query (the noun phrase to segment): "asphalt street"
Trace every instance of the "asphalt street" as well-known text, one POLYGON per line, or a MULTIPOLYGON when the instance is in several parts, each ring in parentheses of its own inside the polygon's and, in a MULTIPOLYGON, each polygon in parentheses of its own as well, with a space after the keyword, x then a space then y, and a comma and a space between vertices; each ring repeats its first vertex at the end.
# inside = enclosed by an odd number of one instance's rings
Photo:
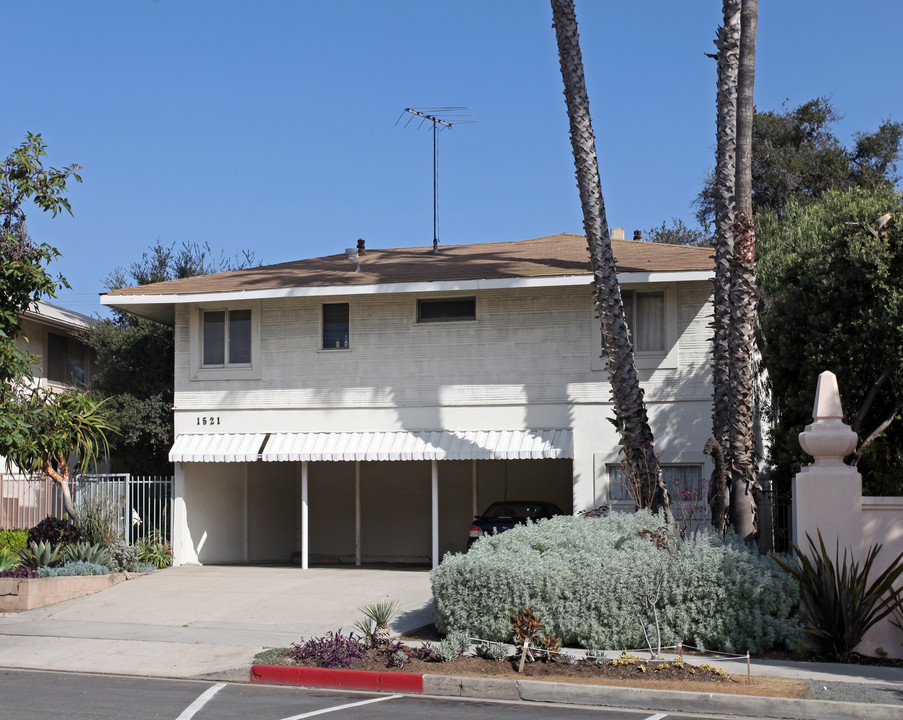
POLYGON ((463 717, 491 717, 495 720, 578 720, 585 718, 606 720, 720 720, 716 717, 631 710, 453 698, 311 690, 286 687, 82 674, 8 670, 0 672, 0 720, 44 720, 49 717, 63 717, 69 720, 300 720, 313 716, 338 720, 394 720, 398 718, 432 718, 452 720, 463 717))

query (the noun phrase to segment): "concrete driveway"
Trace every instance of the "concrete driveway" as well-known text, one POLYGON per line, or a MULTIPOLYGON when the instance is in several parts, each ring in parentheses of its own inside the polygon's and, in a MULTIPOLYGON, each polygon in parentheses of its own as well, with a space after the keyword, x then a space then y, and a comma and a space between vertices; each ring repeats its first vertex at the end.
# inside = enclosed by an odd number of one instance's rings
POLYGON ((214 676, 226 679, 245 679, 254 654, 267 647, 281 647, 342 627, 347 631, 360 616, 359 606, 386 599, 398 599, 402 610, 392 629, 398 633, 428 624, 432 619, 431 595, 428 570, 337 568, 314 568, 304 571, 296 567, 270 566, 181 566, 134 578, 99 593, 44 608, 0 617, 0 667, 29 668, 176 677, 214 676))

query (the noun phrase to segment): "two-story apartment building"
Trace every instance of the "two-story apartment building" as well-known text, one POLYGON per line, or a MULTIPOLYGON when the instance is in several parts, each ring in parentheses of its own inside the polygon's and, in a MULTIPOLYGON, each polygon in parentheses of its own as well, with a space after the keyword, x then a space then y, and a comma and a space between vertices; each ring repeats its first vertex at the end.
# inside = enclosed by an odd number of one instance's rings
MULTIPOLYGON (((174 553, 176 563, 301 561, 437 563, 445 552, 465 549, 471 517, 493 501, 507 499, 550 500, 569 513, 605 504, 633 506, 617 479, 619 455, 598 320, 594 315, 585 237, 562 234, 533 240, 448 246, 366 250, 113 291, 102 296, 103 304, 175 325, 175 442, 170 455, 176 470, 174 553)), ((711 406, 708 339, 713 258, 710 250, 614 239, 613 244, 656 444, 670 475, 688 485, 703 477, 711 406)))

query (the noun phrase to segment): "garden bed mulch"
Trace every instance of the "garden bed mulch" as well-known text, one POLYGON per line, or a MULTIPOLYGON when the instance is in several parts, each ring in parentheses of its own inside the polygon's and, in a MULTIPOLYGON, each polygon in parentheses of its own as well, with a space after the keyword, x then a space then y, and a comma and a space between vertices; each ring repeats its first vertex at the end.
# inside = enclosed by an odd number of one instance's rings
MULTIPOLYGON (((465 655, 453 662, 440 662, 433 658, 423 660, 412 655, 417 648, 407 647, 409 658, 403 667, 391 667, 384 651, 373 648, 367 651, 367 657, 355 661, 347 669, 391 673, 395 672, 493 678, 517 680, 521 679, 630 687, 797 698, 807 697, 808 688, 800 681, 754 675, 748 684, 746 676, 736 678, 701 663, 654 661, 641 657, 630 657, 611 660, 601 665, 591 661, 577 660, 538 661, 525 664, 523 672, 518 672, 518 663, 510 659, 497 661, 469 655, 465 655)), ((260 654, 254 662, 276 665, 286 665, 298 667, 317 667, 316 665, 296 662, 287 656, 288 649, 276 649, 260 654)))

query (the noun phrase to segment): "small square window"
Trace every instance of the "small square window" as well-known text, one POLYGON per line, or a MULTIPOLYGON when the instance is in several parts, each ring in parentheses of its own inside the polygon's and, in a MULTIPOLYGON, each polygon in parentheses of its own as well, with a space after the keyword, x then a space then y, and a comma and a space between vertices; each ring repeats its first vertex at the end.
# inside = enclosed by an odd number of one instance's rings
POLYGON ((322 333, 323 349, 349 349, 349 303, 343 303, 323 304, 322 309, 323 316, 322 333))
POLYGON ((472 321, 476 319, 475 298, 462 298, 427 300, 418 300, 417 319, 418 323, 452 322, 459 321, 472 321))

